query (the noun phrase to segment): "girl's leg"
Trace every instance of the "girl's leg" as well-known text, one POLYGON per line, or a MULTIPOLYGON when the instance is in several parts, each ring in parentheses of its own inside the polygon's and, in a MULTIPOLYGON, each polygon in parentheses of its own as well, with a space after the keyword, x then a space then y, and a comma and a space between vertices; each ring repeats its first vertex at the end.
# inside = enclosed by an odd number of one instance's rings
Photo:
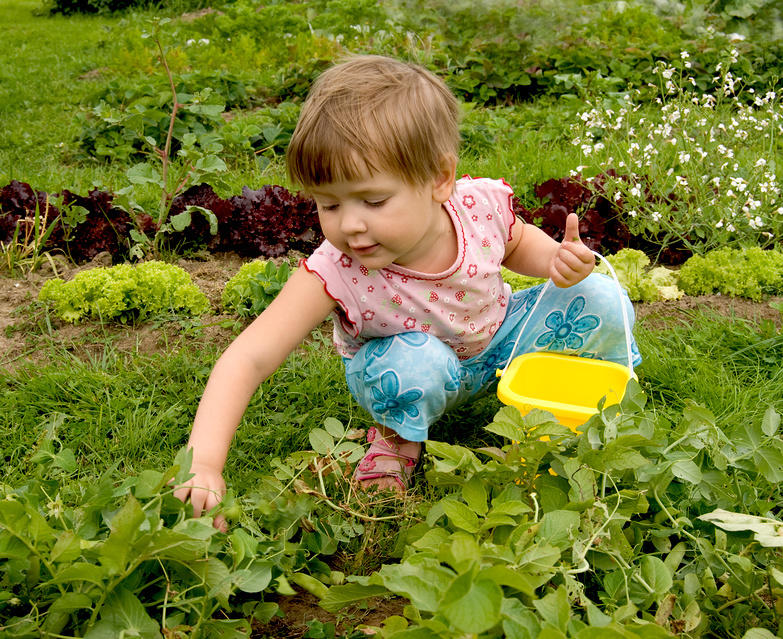
MULTIPOLYGON (((541 286, 516 293, 512 298, 508 312, 502 328, 505 336, 499 345, 503 364, 511 355, 511 350, 519 332, 524 326, 524 332, 519 341, 514 355, 538 351, 555 351, 587 357, 612 361, 629 365, 623 312, 628 320, 628 331, 632 330, 634 322, 634 308, 625 292, 619 293, 613 280, 601 274, 593 274, 578 284, 568 288, 547 287, 533 316, 527 318, 542 290, 541 286)), ((641 356, 631 333, 631 366, 635 368, 641 361, 641 356)))
POLYGON ((352 359, 346 361, 346 377, 350 391, 359 404, 369 412, 378 425, 367 434, 371 445, 368 453, 357 468, 356 479, 366 486, 373 485, 384 488, 404 489, 409 483, 413 467, 420 454, 420 443, 428 437, 428 427, 456 402, 460 384, 459 361, 452 349, 438 339, 421 332, 411 332, 384 338, 375 339, 365 343, 352 359))

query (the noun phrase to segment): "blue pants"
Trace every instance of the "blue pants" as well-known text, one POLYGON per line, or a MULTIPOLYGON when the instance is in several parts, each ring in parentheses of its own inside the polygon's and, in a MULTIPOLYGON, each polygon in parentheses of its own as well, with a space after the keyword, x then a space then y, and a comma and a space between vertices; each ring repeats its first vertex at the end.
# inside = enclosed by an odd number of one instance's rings
MULTIPOLYGON (((480 354, 461 362, 452 349, 436 337, 416 331, 370 340, 363 345, 353 358, 344 358, 348 387, 357 402, 370 413, 376 422, 390 428, 407 440, 420 442, 428 438, 428 427, 447 411, 470 399, 494 390, 497 385, 496 370, 506 365, 520 330, 525 325, 514 356, 529 352, 548 350, 628 364, 626 340, 621 303, 625 305, 631 327, 634 319, 633 307, 625 292, 620 298, 614 281, 606 276, 594 274, 570 288, 548 287, 533 316, 528 318, 544 284, 512 294, 504 321, 486 348, 480 354)), ((632 366, 638 365, 642 359, 632 338, 632 366)))

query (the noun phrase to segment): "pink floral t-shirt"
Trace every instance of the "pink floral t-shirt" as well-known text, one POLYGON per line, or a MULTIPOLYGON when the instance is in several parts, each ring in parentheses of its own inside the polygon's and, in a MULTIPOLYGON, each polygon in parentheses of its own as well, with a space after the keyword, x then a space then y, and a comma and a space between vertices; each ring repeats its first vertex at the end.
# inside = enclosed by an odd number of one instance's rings
POLYGON ((456 260, 448 270, 435 274, 416 272, 394 264, 379 270, 370 270, 326 241, 302 264, 322 280, 327 294, 337 302, 333 339, 339 354, 351 358, 368 339, 419 330, 434 335, 452 348, 460 359, 468 359, 480 353, 488 344, 504 319, 511 288, 502 280, 500 268, 515 219, 511 206, 512 188, 502 180, 464 177, 457 181, 452 196, 445 205, 455 228, 459 246, 456 260))

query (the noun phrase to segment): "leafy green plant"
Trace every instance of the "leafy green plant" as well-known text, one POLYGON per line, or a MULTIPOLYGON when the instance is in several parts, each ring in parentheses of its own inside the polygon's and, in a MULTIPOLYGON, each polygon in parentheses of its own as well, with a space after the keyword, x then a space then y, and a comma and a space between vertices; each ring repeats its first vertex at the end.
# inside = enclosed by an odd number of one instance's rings
POLYGON ((659 421, 645 408, 646 397, 632 380, 620 405, 602 407, 577 436, 538 410, 522 417, 515 408, 503 407, 487 430, 512 443, 474 450, 439 442, 427 442, 428 482, 448 493, 424 511, 425 520, 408 531, 402 560, 364 577, 350 577, 347 584, 332 587, 320 604, 331 611, 364 597, 393 593, 409 600, 403 616, 389 617, 378 631, 382 637, 451 637, 467 634, 478 637, 664 637, 682 633, 739 638, 752 628, 776 628, 772 601, 781 601, 783 583, 768 580, 769 571, 780 571, 780 558, 770 543, 741 534, 727 534, 701 522, 716 521, 715 507, 730 505, 753 525, 781 523, 767 513, 770 503, 780 504, 779 482, 783 460, 779 414, 770 406, 760 424, 738 424, 721 429, 710 412, 696 405, 686 407, 678 423, 659 421), (754 486, 750 496, 743 486, 754 486))
MULTIPOLYGON (((668 299, 677 299, 683 295, 683 291, 677 287, 677 276, 675 272, 662 266, 650 268, 650 260, 642 251, 627 248, 619 250, 616 254, 606 257, 614 269, 620 283, 626 290, 631 300, 636 301, 649 302, 668 299)), ((608 266, 602 261, 596 266, 596 272, 611 275, 608 266)))
POLYGON ((123 322, 142 321, 158 316, 174 314, 197 316, 209 311, 209 303, 206 297, 192 281, 190 275, 180 267, 156 261, 149 261, 138 265, 122 264, 106 268, 101 267, 79 272, 69 282, 58 278, 47 280, 39 294, 39 301, 50 304, 57 315, 65 321, 74 323, 89 319, 123 322))
POLYGON ((172 496, 173 487, 189 478, 190 453, 183 448, 166 471, 146 470, 135 476, 123 477, 112 467, 99 477, 80 477, 74 452, 60 443, 56 431, 66 417, 58 414, 50 420, 45 437, 31 459, 35 473, 18 486, 0 485, 0 605, 4 637, 79 636, 90 638, 130 636, 157 637, 249 637, 252 621, 264 625, 279 609, 275 602, 266 600, 263 593, 294 594, 288 580, 314 588, 321 583, 312 573, 327 581, 332 577, 327 565, 315 557, 333 553, 328 523, 319 523, 316 531, 309 520, 316 503, 310 496, 292 493, 285 485, 268 477, 241 504, 230 492, 221 503, 221 512, 233 522, 231 533, 219 533, 212 525, 211 517, 193 518, 187 506, 172 496))
POLYGON ((273 261, 255 260, 242 266, 237 273, 227 282, 222 295, 222 301, 224 308, 237 314, 241 317, 256 317, 272 302, 290 276, 291 270, 287 262, 283 262, 278 266, 273 261))
POLYGON ((758 247, 736 249, 729 246, 709 252, 703 256, 694 255, 684 263, 678 274, 679 285, 688 295, 705 295, 719 293, 735 297, 745 297, 759 301, 764 295, 778 295, 783 293, 783 253, 777 250, 764 250, 758 247))
MULTIPOLYGON (((149 253, 157 256, 160 252, 164 238, 173 231, 182 231, 190 222, 195 211, 207 217, 212 234, 217 234, 217 220, 212 212, 202 207, 190 207, 181 213, 177 219, 169 219, 169 214, 174 198, 192 185, 202 182, 220 182, 220 177, 227 169, 225 162, 218 155, 223 148, 219 134, 211 131, 195 132, 190 130, 182 135, 181 146, 176 152, 177 162, 172 162, 171 157, 175 126, 180 109, 197 114, 208 114, 212 117, 218 117, 223 110, 223 105, 209 104, 210 88, 189 98, 189 103, 181 103, 161 39, 160 28, 170 21, 166 19, 155 19, 150 32, 144 35, 152 39, 157 49, 160 62, 165 71, 171 93, 172 106, 164 142, 148 135, 142 136, 149 148, 150 160, 135 164, 125 173, 131 185, 118 191, 119 200, 128 211, 140 208, 134 197, 137 188, 151 185, 159 191, 159 204, 155 219, 157 227, 152 239, 136 229, 130 233, 136 243, 130 252, 137 258, 149 253)), ((145 109, 142 105, 137 114, 141 119, 139 125, 143 128, 145 109)))
MULTIPOLYGON (((113 80, 89 100, 96 105, 78 117, 81 127, 77 141, 85 158, 104 160, 141 160, 148 154, 150 146, 162 148, 170 125, 172 93, 168 78, 153 78, 142 84, 125 80, 113 80)), ((249 105, 249 100, 244 82, 227 72, 209 73, 193 73, 180 74, 173 84, 181 107, 173 126, 171 152, 175 153, 182 146, 184 137, 188 132, 201 136, 219 131, 224 122, 220 115, 225 109, 249 105)))
POLYGON ((539 278, 521 275, 502 267, 502 276, 504 281, 510 285, 513 291, 523 290, 541 284, 546 281, 545 278, 539 278))

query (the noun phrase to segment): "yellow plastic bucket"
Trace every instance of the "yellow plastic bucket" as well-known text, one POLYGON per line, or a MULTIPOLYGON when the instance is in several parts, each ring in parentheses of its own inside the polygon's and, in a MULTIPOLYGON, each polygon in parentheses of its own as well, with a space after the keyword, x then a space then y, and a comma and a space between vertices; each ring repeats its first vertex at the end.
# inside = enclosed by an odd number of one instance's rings
POLYGON ((501 377, 497 391, 499 399, 504 403, 518 408, 523 415, 536 408, 552 413, 559 422, 575 431, 593 415, 597 413, 597 404, 605 396, 607 405, 618 403, 622 399, 628 381, 635 376, 629 368, 618 363, 550 352, 533 352, 516 357, 501 377))
POLYGON ((598 402, 605 397, 607 406, 619 403, 623 396, 629 379, 637 377, 633 372, 632 361, 630 323, 622 303, 622 290, 613 268, 602 255, 593 253, 606 263, 614 279, 623 310, 628 365, 548 351, 533 352, 514 357, 519 339, 551 282, 547 281, 521 328, 508 362, 504 369, 496 371, 500 379, 497 391, 499 399, 504 403, 518 408, 523 415, 535 408, 552 413, 559 422, 577 432, 577 428, 598 412, 598 402))

